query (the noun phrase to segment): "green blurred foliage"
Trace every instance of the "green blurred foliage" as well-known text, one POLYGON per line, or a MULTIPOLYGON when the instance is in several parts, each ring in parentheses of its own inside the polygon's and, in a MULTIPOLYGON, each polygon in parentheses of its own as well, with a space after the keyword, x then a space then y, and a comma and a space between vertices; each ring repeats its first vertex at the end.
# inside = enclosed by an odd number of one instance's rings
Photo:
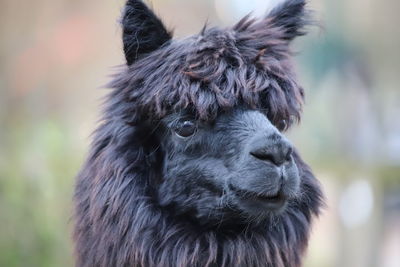
POLYGON ((3 156, 7 158, 1 161, 0 176, 0 220, 2 224, 0 231, 0 249, 1 253, 0 266, 72 266, 70 239, 70 229, 72 189, 72 182, 83 157, 71 148, 71 141, 68 130, 55 120, 45 120, 34 124, 25 123, 10 125, 12 130, 3 137, 6 141, 2 148, 3 156))

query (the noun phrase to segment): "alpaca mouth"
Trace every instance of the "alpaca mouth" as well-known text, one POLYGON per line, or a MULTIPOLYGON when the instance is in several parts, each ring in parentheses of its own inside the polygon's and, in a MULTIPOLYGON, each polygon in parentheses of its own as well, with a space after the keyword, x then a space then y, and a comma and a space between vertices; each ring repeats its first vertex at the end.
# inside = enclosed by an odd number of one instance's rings
POLYGON ((278 210, 285 206, 288 199, 288 197, 280 190, 276 193, 269 195, 264 194, 246 190, 238 188, 230 184, 229 187, 236 197, 238 197, 241 201, 246 203, 246 205, 256 206, 260 206, 269 210, 278 210))
POLYGON ((279 191, 276 195, 270 196, 259 195, 255 196, 255 199, 262 201, 266 201, 272 203, 279 203, 286 200, 286 197, 280 192, 279 191))

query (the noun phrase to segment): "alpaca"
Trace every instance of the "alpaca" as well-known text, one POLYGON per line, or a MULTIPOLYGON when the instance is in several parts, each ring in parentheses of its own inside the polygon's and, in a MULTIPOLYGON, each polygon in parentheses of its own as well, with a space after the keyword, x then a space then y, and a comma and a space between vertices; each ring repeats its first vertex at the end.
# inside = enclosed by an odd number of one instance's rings
POLYGON ((141 0, 127 0, 122 19, 124 52, 127 63, 109 85, 113 89, 107 97, 101 122, 96 131, 87 160, 78 176, 74 195, 75 211, 74 241, 77 266, 158 266, 162 267, 209 266, 300 267, 308 241, 312 219, 320 213, 323 197, 319 183, 283 132, 300 119, 304 93, 293 72, 289 45, 295 37, 305 34, 304 28, 309 22, 304 0, 288 0, 276 7, 261 19, 244 18, 231 28, 204 28, 199 34, 183 39, 175 40, 159 19, 141 0))

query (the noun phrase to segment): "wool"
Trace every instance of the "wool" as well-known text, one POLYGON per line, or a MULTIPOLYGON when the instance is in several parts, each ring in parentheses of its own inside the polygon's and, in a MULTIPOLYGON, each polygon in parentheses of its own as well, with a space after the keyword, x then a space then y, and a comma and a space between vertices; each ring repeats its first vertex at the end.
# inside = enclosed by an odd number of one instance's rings
MULTIPOLYGON (((195 179, 206 175, 199 169, 193 168, 187 175, 192 176, 192 182, 175 184, 183 187, 179 196, 169 192, 165 163, 171 157, 176 157, 179 151, 167 153, 168 146, 160 141, 165 139, 166 117, 185 112, 204 125, 213 125, 222 114, 238 110, 252 110, 260 112, 282 133, 300 119, 304 96, 304 91, 297 81, 291 61, 290 43, 296 37, 305 34, 305 27, 309 21, 304 0, 288 0, 261 19, 252 19, 249 15, 232 27, 223 29, 205 27, 199 34, 179 40, 172 39, 172 32, 166 29, 159 18, 140 0, 128 0, 122 17, 123 39, 126 63, 115 76, 110 84, 112 90, 106 99, 100 124, 94 134, 89 154, 77 178, 75 189, 74 241, 77 266, 180 266, 251 266, 296 267, 300 266, 308 241, 313 218, 319 214, 324 199, 319 183, 295 149, 292 156, 300 178, 300 192, 298 197, 291 199, 284 211, 278 214, 249 220, 238 218, 235 209, 214 221, 193 210, 193 204, 200 208, 207 204, 211 196, 225 194, 221 188, 204 180, 202 185, 195 179), (169 197, 183 200, 177 205, 167 201, 169 197), (190 188, 189 197, 184 194, 186 187, 190 188)), ((202 150, 197 147, 184 153, 194 153, 202 150)), ((180 162, 175 168, 185 168, 180 162)), ((200 155, 199 162, 206 159, 200 155)))

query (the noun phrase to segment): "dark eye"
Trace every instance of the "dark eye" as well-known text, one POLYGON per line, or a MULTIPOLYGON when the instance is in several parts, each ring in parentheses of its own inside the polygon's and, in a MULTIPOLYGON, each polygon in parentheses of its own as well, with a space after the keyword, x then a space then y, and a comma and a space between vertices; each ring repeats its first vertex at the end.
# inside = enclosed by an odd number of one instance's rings
POLYGON ((180 122, 175 129, 176 134, 180 137, 188 137, 194 134, 196 130, 196 125, 193 121, 189 120, 185 120, 181 122, 180 122))
POLYGON ((277 127, 278 130, 282 131, 286 129, 287 129, 287 122, 286 120, 282 120, 278 122, 277 127))

